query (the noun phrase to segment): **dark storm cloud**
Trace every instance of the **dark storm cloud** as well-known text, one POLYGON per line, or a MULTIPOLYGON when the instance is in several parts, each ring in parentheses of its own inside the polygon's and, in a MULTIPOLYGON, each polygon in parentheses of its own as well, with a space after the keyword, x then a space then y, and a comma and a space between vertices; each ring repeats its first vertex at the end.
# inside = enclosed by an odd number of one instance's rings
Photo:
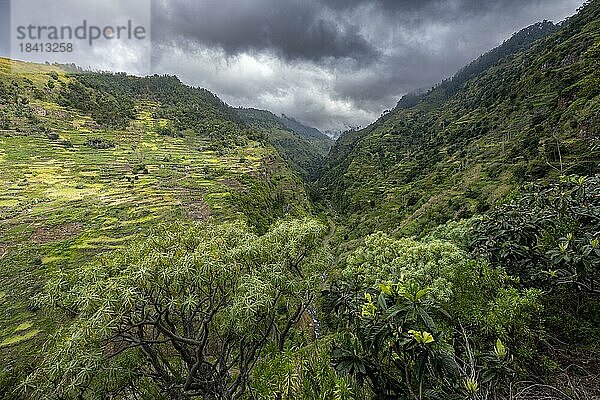
POLYGON ((212 0, 190 1, 176 0, 168 2, 157 2, 155 9, 155 37, 160 41, 172 41, 183 40, 222 48, 228 54, 237 54, 247 51, 270 51, 288 60, 304 60, 319 61, 330 58, 336 59, 347 58, 363 63, 377 57, 377 49, 361 35, 357 25, 331 15, 325 15, 321 4, 311 0, 212 0))
MULTIPOLYGON (((457 22, 492 13, 502 16, 506 15, 511 16, 516 15, 524 8, 537 7, 541 8, 546 7, 552 9, 560 2, 556 0, 320 0, 329 8, 339 11, 346 11, 370 9, 376 9, 403 23, 424 23, 428 21, 447 22, 457 22)), ((569 3, 568 0, 562 3, 569 3)))
POLYGON ((380 21, 379 26, 385 26, 386 30, 371 29, 371 36, 384 40, 388 50, 375 64, 365 69, 341 76, 335 83, 333 91, 338 97, 352 99, 358 108, 374 111, 381 110, 384 103, 392 107, 401 95, 409 91, 422 88, 427 89, 442 79, 450 76, 476 57, 498 45, 517 31, 533 23, 546 19, 558 21, 575 12, 582 0, 497 0, 493 1, 475 0, 422 0, 418 1, 364 0, 325 0, 332 6, 337 6, 358 15, 369 9, 369 18, 380 21))
MULTIPOLYGON (((448 15, 453 14, 463 14, 468 13, 475 14, 488 12, 491 9, 499 7, 504 8, 526 3, 528 1, 520 0, 322 0, 324 4, 335 9, 351 9, 363 6, 373 6, 389 12, 409 14, 421 13, 423 11, 434 12, 433 17, 443 14, 448 15)), ((530 0, 529 3, 537 2, 541 3, 545 0, 530 0)))

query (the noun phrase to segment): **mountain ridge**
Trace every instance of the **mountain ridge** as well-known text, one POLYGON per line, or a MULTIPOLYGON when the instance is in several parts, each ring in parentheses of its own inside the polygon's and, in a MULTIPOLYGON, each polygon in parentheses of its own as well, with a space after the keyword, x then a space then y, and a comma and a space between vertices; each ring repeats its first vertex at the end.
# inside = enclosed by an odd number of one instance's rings
POLYGON ((307 181, 311 181, 316 178, 333 142, 330 138, 315 128, 305 126, 296 120, 284 115, 278 116, 269 111, 250 108, 236 108, 235 110, 242 121, 248 125, 263 132, 285 160, 307 181))

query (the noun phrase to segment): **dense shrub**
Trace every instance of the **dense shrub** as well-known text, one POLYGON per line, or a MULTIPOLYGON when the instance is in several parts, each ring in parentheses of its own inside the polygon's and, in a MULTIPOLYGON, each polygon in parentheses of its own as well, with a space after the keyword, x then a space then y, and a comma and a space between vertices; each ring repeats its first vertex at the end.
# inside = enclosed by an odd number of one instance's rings
MULTIPOLYGON (((421 241, 409 239, 395 239, 380 233, 366 238, 365 243, 347 257, 342 270, 330 278, 330 286, 324 294, 323 308, 327 325, 341 335, 333 352, 333 360, 339 373, 350 376, 360 384, 366 385, 376 398, 446 398, 450 396, 470 396, 481 390, 490 393, 503 392, 508 381, 518 379, 518 368, 531 360, 533 351, 543 332, 540 322, 540 291, 521 288, 516 281, 501 270, 492 268, 484 262, 471 260, 469 254, 461 248, 462 239, 457 244, 429 237, 421 241)), ((464 225, 454 225, 436 235, 458 237, 464 235, 464 225)))
POLYGON ((320 245, 324 228, 314 221, 304 220, 277 224, 264 236, 257 236, 240 223, 161 227, 150 234, 148 239, 118 253, 107 255, 77 271, 59 273, 51 279, 37 302, 42 308, 66 311, 74 322, 58 331, 44 353, 43 364, 25 384, 32 395, 44 398, 187 398, 236 399, 247 391, 254 366, 269 344, 277 351, 284 351, 289 336, 312 298, 320 275, 330 260, 320 245))
POLYGON ((545 293, 544 299, 547 309, 547 331, 563 340, 581 343, 600 343, 600 320, 597 303, 600 298, 600 178, 568 176, 552 183, 534 183, 526 186, 505 203, 474 221, 472 248, 473 253, 490 261, 491 265, 504 269, 526 286, 538 288, 545 293))
POLYGON ((86 145, 93 148, 100 149, 106 149, 113 148, 116 146, 114 142, 106 139, 100 138, 93 138, 88 140, 87 139, 86 145))

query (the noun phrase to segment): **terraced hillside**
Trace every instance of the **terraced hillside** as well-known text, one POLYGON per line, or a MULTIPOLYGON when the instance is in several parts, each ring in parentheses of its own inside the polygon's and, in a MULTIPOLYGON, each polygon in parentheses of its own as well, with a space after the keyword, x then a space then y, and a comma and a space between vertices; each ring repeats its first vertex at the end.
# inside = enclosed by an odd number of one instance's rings
POLYGON ((146 235, 148 229, 156 223, 178 219, 225 219, 244 218, 260 232, 276 218, 292 215, 304 215, 310 207, 301 182, 259 132, 249 129, 237 119, 231 109, 209 92, 184 86, 176 78, 159 76, 138 78, 121 75, 70 74, 55 66, 27 64, 0 59, 0 364, 0 387, 23 374, 44 337, 53 331, 53 321, 32 307, 30 299, 53 271, 75 268, 101 252, 122 247, 133 239, 146 235))
POLYGON ((337 141, 328 159, 319 183, 323 193, 327 194, 353 230, 348 236, 357 237, 379 229, 411 235, 421 233, 431 227, 451 219, 465 218, 484 211, 522 182, 565 174, 591 175, 599 170, 600 154, 600 2, 588 3, 576 16, 563 23, 558 30, 550 23, 541 23, 527 29, 425 94, 409 96, 399 103, 398 107, 364 130, 348 132, 337 141))

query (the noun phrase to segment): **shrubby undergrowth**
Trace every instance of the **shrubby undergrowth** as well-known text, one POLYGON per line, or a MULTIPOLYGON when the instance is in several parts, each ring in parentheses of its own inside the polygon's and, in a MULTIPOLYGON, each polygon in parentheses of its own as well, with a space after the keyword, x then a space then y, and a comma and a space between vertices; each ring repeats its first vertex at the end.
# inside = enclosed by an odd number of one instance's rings
POLYGON ((509 399, 513 386, 525 380, 547 381, 563 361, 547 349, 554 343, 564 348, 597 350, 597 293, 598 255, 598 177, 565 177, 558 183, 528 186, 482 217, 441 226, 421 239, 396 238, 383 233, 372 234, 336 263, 322 243, 325 228, 317 221, 299 220, 280 223, 261 237, 239 223, 170 226, 156 230, 155 236, 128 249, 102 258, 74 273, 55 275, 37 301, 41 306, 65 310, 74 322, 57 333, 43 354, 43 368, 31 376, 24 388, 34 395, 72 398, 133 397, 228 399, 232 398, 447 399, 454 398, 509 399), (561 326, 560 321, 576 321, 572 326, 561 326))

